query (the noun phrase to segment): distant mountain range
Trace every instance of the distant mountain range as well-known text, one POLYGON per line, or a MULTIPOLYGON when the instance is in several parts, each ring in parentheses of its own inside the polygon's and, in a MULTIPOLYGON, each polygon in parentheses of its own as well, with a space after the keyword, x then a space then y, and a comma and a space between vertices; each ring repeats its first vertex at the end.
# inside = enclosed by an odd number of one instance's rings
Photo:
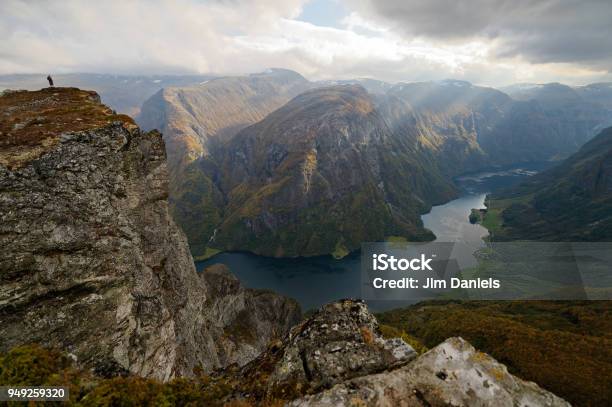
MULTIPOLYGON (((218 250, 245 250, 272 256, 297 256, 333 253, 339 257, 359 247, 360 241, 381 240, 391 236, 415 240, 432 239, 433 235, 423 228, 419 216, 433 206, 457 196, 452 178, 468 172, 535 161, 560 161, 574 153, 603 128, 612 125, 612 83, 573 87, 560 84, 519 84, 498 90, 456 80, 392 84, 371 79, 310 82, 296 72, 274 68, 263 73, 237 77, 175 76, 153 77, 76 74, 56 76, 56 82, 96 89, 114 109, 136 115, 137 122, 146 130, 161 129, 166 145, 170 178, 170 201, 174 216, 185 231, 195 256, 207 256, 218 250)), ((44 87, 43 76, 0 76, 0 87, 44 87)))
POLYGON ((612 237, 612 127, 606 129, 583 146, 579 151, 557 166, 533 177, 520 185, 494 195, 489 204, 493 219, 488 221, 495 223, 493 239, 498 240, 586 241, 610 241, 612 237))
POLYGON ((602 102, 585 102, 581 95, 562 103, 559 98, 546 99, 545 95, 555 92, 557 85, 543 85, 532 97, 517 101, 501 91, 454 80, 392 85, 372 80, 361 80, 312 83, 292 71, 276 70, 262 74, 240 77, 219 78, 200 85, 162 90, 144 105, 138 120, 145 128, 161 128, 167 143, 173 183, 171 200, 176 218, 189 236, 194 255, 203 255, 211 248, 223 250, 245 250, 273 256, 291 256, 333 253, 341 255, 357 248, 361 241, 378 240, 395 235, 417 240, 430 238, 420 223, 420 215, 435 204, 452 198, 455 193, 451 179, 456 175, 485 168, 523 162, 561 159, 575 151, 601 126, 612 123, 612 112, 602 102), (371 109, 365 115, 360 109, 371 109))
POLYGON ((370 79, 310 82, 293 71, 272 70, 265 73, 241 77, 226 77, 187 87, 163 89, 145 103, 137 121, 146 129, 161 128, 167 145, 172 183, 171 200, 175 217, 187 233, 195 256, 209 255, 218 250, 245 250, 272 256, 297 256, 333 253, 340 256, 359 247, 360 241, 381 240, 393 235, 417 241, 434 237, 421 227, 420 214, 456 195, 451 178, 464 173, 492 167, 537 161, 560 160, 570 155, 603 127, 612 124, 612 97, 608 98, 604 84, 575 88, 552 84, 511 89, 513 97, 502 91, 455 80, 394 85, 370 79))

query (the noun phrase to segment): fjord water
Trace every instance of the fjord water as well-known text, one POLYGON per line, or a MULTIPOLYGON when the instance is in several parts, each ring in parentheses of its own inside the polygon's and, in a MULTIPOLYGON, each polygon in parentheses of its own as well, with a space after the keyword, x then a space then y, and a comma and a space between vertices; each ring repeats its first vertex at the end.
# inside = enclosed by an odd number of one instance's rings
MULTIPOLYGON (((296 299, 304 311, 315 308, 331 301, 343 298, 360 298, 361 292, 360 253, 354 253, 338 261, 329 256, 323 256, 307 258, 279 259, 238 252, 225 252, 195 264, 199 272, 212 264, 221 263, 227 265, 245 287, 271 290, 296 299)), ((485 194, 515 183, 543 168, 544 163, 530 166, 499 171, 491 171, 460 177, 455 181, 463 192, 460 197, 445 204, 433 207, 429 213, 422 216, 424 226, 434 232, 438 242, 467 242, 474 246, 474 250, 484 245, 483 239, 488 233, 484 227, 469 222, 469 215, 472 208, 484 208, 485 194)), ((402 304, 381 303, 368 305, 375 310, 381 310, 401 306, 402 304)))
POLYGON ((425 227, 433 232, 436 236, 436 241, 441 242, 483 242, 482 239, 488 235, 487 229, 478 224, 471 224, 468 219, 472 208, 481 209, 485 208, 485 204, 486 193, 474 192, 469 192, 465 191, 464 195, 443 205, 434 206, 430 212, 422 216, 421 218, 425 227))

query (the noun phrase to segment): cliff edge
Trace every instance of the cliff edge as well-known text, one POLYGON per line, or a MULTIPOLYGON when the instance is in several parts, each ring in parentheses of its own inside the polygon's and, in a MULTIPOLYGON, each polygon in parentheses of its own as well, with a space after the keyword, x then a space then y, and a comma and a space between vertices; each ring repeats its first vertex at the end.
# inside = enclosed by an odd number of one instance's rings
POLYGON ((21 344, 34 342, 66 350, 74 355, 80 364, 103 376, 129 373, 166 380, 174 376, 192 375, 195 367, 208 371, 233 363, 244 364, 257 355, 274 335, 281 335, 300 318, 299 307, 291 300, 278 296, 272 301, 259 301, 268 313, 264 322, 256 315, 249 320, 255 328, 262 322, 267 327, 255 342, 227 334, 252 304, 258 293, 238 287, 233 292, 218 294, 213 282, 197 273, 184 235, 171 218, 168 207, 168 181, 164 143, 159 132, 142 133, 129 117, 117 114, 102 104, 97 93, 71 88, 49 88, 38 91, 8 91, 0 95, 0 244, 3 249, 0 255, 0 352, 21 344))

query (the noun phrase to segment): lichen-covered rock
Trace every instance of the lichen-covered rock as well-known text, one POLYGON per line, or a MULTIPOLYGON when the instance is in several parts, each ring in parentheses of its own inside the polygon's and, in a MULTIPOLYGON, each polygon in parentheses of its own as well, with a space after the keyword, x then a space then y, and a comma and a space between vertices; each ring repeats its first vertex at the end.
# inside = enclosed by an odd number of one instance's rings
POLYGON ((240 383, 234 398, 246 397, 256 402, 268 400, 285 400, 293 407, 312 406, 419 406, 453 406, 457 407, 490 406, 534 407, 539 406, 570 406, 567 402, 531 382, 524 381, 510 374, 506 367, 488 355, 479 352, 461 338, 451 338, 420 356, 401 339, 383 339, 379 334, 378 323, 362 301, 342 300, 324 306, 314 315, 293 328, 285 339, 272 345, 262 354, 237 372, 233 379, 240 383))
POLYGON ((264 393, 269 396, 284 398, 325 389, 349 379, 390 369, 403 365, 416 357, 416 352, 401 339, 385 339, 381 337, 377 321, 362 301, 342 300, 325 305, 313 316, 291 330, 285 341, 274 346, 244 368, 241 374, 255 380, 263 380, 264 393))
POLYGON ((295 400, 288 405, 295 407, 316 406, 393 406, 431 406, 463 406, 467 407, 488 406, 503 407, 570 406, 566 401, 539 387, 535 383, 523 381, 508 373, 507 368, 488 355, 478 352, 468 343, 460 338, 450 338, 409 364, 398 369, 346 381, 318 394, 295 400))
POLYGON ((257 341, 242 347, 238 338, 228 350, 223 350, 224 342, 219 339, 228 324, 235 323, 237 313, 246 313, 253 324, 257 325, 257 317, 250 315, 253 299, 236 306, 211 282, 197 274, 184 235, 172 220, 167 206, 168 184, 164 144, 159 132, 142 133, 128 117, 117 115, 102 104, 96 94, 71 88, 50 88, 35 92, 9 92, 0 97, 0 290, 0 351, 5 351, 17 345, 34 342, 63 349, 75 355, 80 363, 103 375, 131 373, 165 380, 178 375, 191 375, 196 366, 208 371, 231 362, 245 362, 264 347, 263 343, 274 334, 273 324, 281 332, 296 316, 290 312, 274 314, 278 299, 268 300, 270 313, 257 341))

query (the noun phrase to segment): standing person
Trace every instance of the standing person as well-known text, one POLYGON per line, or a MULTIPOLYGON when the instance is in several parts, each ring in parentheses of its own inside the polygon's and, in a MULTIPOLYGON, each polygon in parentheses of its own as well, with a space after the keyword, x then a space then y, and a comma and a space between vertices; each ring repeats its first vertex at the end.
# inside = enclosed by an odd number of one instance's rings
POLYGON ((54 87, 53 79, 52 79, 51 75, 48 75, 47 78, 50 87, 54 87))

